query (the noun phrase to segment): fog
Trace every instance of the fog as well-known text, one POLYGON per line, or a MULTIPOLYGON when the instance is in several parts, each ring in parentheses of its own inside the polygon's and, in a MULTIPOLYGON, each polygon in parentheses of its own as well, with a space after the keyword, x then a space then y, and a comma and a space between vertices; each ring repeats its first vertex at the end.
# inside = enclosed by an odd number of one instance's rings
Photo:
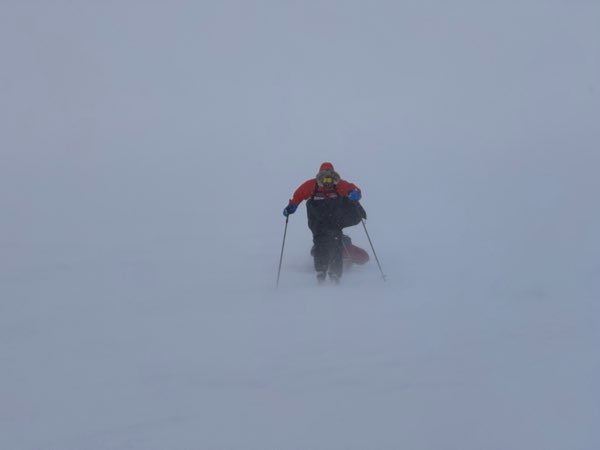
POLYGON ((600 3, 591 0, 457 1, 87 1, 2 0, 0 12, 0 447, 13 450, 224 449, 596 450, 599 446, 600 396, 599 317, 600 193, 600 3), (369 264, 347 270, 340 285, 317 286, 309 252, 311 244, 304 204, 289 219, 279 286, 275 287, 285 222, 281 212, 295 189, 317 172, 322 161, 331 161, 343 178, 362 188, 368 230, 388 281, 383 281, 363 227, 346 230, 372 256, 369 264))

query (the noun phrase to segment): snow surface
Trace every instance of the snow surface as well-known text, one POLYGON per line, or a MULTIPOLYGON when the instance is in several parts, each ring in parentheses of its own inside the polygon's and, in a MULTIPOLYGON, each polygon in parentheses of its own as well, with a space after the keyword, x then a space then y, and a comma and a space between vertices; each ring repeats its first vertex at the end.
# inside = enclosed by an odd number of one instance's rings
MULTIPOLYGON (((597 450, 600 446, 599 264, 600 70, 600 3, 592 0, 454 1, 80 1, 3 0, 0 4, 0 401, 0 448, 8 450, 597 450), (368 228, 388 279, 384 284, 374 261, 346 272, 341 286, 317 286, 312 272, 304 206, 290 220, 279 289, 274 289, 284 224, 281 212, 294 188, 315 174, 322 161, 332 161, 343 177, 363 188, 368 228)), ((348 231, 358 245, 370 248, 361 226, 348 231)))

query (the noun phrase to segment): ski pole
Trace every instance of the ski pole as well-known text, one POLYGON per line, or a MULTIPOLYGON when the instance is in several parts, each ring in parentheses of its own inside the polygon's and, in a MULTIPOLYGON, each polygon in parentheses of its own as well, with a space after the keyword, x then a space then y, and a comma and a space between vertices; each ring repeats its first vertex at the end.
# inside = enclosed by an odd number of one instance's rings
POLYGON ((364 219, 361 219, 362 224, 368 239, 375 258, 382 276, 383 281, 386 281, 386 277, 383 271, 380 263, 376 253, 370 237, 366 227, 364 219))
POLYGON ((276 287, 278 287, 282 263, 283 254, 287 230, 288 223, 289 219, 289 215, 287 215, 286 218, 285 226, 284 231, 283 241, 282 245, 280 258, 278 271, 277 278, 276 287))

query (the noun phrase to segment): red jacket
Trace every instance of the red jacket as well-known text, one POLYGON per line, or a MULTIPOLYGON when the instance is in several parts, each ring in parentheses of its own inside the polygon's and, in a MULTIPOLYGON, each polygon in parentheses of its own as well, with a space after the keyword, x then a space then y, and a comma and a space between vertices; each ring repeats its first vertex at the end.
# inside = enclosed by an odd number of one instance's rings
POLYGON ((350 191, 355 190, 361 192, 359 188, 353 184, 344 180, 340 180, 335 186, 327 187, 319 186, 315 177, 303 183, 294 193, 291 202, 297 205, 303 201, 313 198, 313 197, 322 199, 331 198, 335 198, 339 196, 346 197, 350 191))

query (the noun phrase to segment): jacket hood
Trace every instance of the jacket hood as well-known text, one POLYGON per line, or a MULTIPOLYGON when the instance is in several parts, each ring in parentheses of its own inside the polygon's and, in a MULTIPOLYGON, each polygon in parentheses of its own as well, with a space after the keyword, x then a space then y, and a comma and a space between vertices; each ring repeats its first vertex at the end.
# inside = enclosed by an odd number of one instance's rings
POLYGON ((338 173, 334 170, 333 165, 329 162, 325 162, 321 164, 320 169, 316 176, 317 184, 323 187, 323 186, 328 187, 337 184, 341 179, 338 173), (324 179, 329 178, 327 182, 324 179))
POLYGON ((334 171, 334 167, 332 163, 328 162, 323 162, 320 167, 319 172, 320 172, 328 170, 334 171))

